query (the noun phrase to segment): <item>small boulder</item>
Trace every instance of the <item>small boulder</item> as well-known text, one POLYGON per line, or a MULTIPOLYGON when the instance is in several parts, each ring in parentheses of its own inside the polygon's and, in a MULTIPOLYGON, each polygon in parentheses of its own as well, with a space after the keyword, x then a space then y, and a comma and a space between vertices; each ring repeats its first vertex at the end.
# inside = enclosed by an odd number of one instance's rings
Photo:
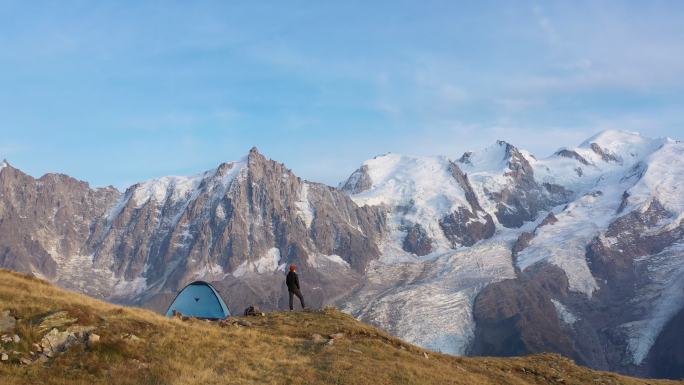
POLYGON ((349 351, 355 353, 360 354, 364 353, 361 351, 356 349, 350 348, 349 347, 349 351))
POLYGON ((19 343, 21 340, 21 338, 16 334, 15 333, 12 337, 12 341, 15 343, 19 343))
POLYGON ((20 363, 24 365, 30 365, 32 362, 33 361, 27 358, 23 357, 21 358, 20 359, 20 363))
POLYGON ((87 344, 88 347, 92 347, 100 341, 100 336, 96 334, 92 333, 88 335, 87 344))
POLYGON ((16 325, 16 319, 11 315, 9 310, 3 310, 5 311, 0 311, 0 333, 10 331, 14 329, 16 325))
POLYGON ((321 344, 319 343, 324 343, 327 341, 322 335, 314 333, 314 334, 311 335, 311 339, 314 343, 321 344))
POLYGON ((2 353, 0 356, 0 361, 5 361, 9 360, 9 356, 5 353, 2 353))
POLYGON ((324 344, 327 346, 331 346, 333 345, 335 340, 334 339, 330 339, 324 344))
POLYGON ((429 355, 425 352, 423 352, 423 355, 425 359, 428 359, 429 357, 429 355))
POLYGON ((333 340, 342 338, 346 335, 343 333, 340 332, 336 333, 329 335, 329 338, 333 340))
POLYGON ((60 331, 54 327, 43 337, 40 344, 42 351, 47 353, 48 355, 62 352, 78 342, 79 340, 73 332, 65 331, 60 331))

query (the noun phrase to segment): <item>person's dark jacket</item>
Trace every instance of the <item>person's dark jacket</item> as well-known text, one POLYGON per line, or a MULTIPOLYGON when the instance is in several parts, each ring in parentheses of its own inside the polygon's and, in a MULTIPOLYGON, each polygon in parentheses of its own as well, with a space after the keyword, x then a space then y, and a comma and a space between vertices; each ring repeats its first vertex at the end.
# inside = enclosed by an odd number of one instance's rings
POLYGON ((298 275, 297 276, 296 272, 290 271, 287 275, 286 280, 286 284, 290 292, 295 292, 300 290, 298 275))

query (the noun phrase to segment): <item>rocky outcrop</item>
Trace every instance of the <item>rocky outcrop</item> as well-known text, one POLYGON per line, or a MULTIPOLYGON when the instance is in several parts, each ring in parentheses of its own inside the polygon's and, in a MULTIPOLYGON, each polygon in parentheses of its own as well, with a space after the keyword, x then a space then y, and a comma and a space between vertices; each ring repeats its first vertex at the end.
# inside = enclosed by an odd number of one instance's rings
POLYGON ((639 281, 639 274, 636 270, 634 260, 640 256, 657 254, 667 247, 684 238, 684 225, 680 225, 663 231, 654 231, 654 228, 659 228, 662 221, 670 217, 670 215, 657 200, 653 200, 645 211, 634 211, 619 218, 612 222, 603 236, 595 238, 587 248, 587 256, 593 275, 603 279, 607 284, 602 287, 602 293, 606 296, 608 291, 625 299, 634 297, 635 282, 639 281), (604 241, 608 238, 612 240, 608 243, 604 241))
POLYGON ((542 263, 519 273, 516 279, 502 281, 488 286, 477 297, 472 311, 476 322, 475 337, 468 354, 480 355, 505 356, 524 355, 539 351, 556 352, 573 359, 579 363, 605 369, 609 366, 599 333, 589 325, 591 320, 585 319, 578 304, 582 300, 569 290, 567 277, 562 270, 550 264, 542 263))
POLYGON ((608 162, 613 162, 620 163, 623 161, 622 160, 619 156, 614 154, 608 150, 607 149, 603 149, 601 146, 596 143, 591 143, 590 146, 591 150, 595 153, 600 156, 603 161, 608 162))
POLYGON ((465 164, 472 165, 471 158, 473 154, 473 152, 469 151, 465 152, 464 152, 460 158, 458 160, 459 163, 465 164))
POLYGON ((99 339, 99 335, 93 334, 92 331, 96 328, 91 326, 72 326, 63 331, 61 331, 56 328, 52 329, 44 335, 39 344, 40 352, 47 357, 51 358, 60 353, 64 352, 73 346, 78 344, 87 345, 95 344, 99 339))
POLYGON ((514 264, 517 269, 517 255, 530 245, 539 228, 559 222, 553 212, 549 212, 545 218, 539 223, 532 232, 526 231, 520 233, 511 250, 514 264))
POLYGON ((372 187, 372 181, 368 173, 368 165, 364 165, 352 173, 350 176, 341 186, 340 189, 345 192, 349 194, 357 194, 367 190, 372 187))
POLYGON ((419 224, 415 224, 407 228, 407 233, 402 244, 403 249, 408 252, 421 256, 429 254, 432 250, 432 241, 423 227, 419 224))
POLYGON ((487 215, 484 219, 480 219, 470 211, 462 207, 439 220, 439 224, 444 234, 454 247, 461 245, 466 246, 471 246, 480 240, 489 238, 495 233, 495 227, 491 218, 487 215))
POLYGON ((528 247, 531 241, 534 237, 534 232, 522 232, 518 237, 512 248, 512 256, 515 258, 517 254, 524 250, 524 249, 528 247))
POLYGON ((659 335, 654 344, 647 359, 648 372, 649 376, 656 378, 663 378, 680 379, 684 378, 684 326, 684 309, 682 309, 668 322, 659 335))
POLYGON ((547 265, 537 267, 543 271, 536 272, 526 272, 518 279, 502 281, 488 286, 476 297, 473 313, 477 326, 475 338, 469 354, 482 355, 513 356, 524 355, 539 351, 557 352, 576 359, 580 356, 574 349, 572 341, 562 329, 562 325, 551 299, 567 295, 567 279, 560 269, 547 265), (533 278, 544 278, 539 280, 533 278))
POLYGON ((507 170, 504 174, 510 181, 502 190, 488 192, 496 207, 495 215, 502 225, 509 228, 516 228, 522 226, 524 222, 533 221, 540 211, 546 211, 555 206, 566 202, 573 196, 572 192, 559 185, 548 183, 539 184, 535 179, 533 168, 520 150, 506 142, 497 142, 500 146, 504 147, 505 159, 507 159, 507 170))
POLYGON ((554 214, 552 213, 554 212, 549 212, 542 222, 537 226, 537 229, 547 225, 552 225, 558 222, 558 220, 554 214))
POLYGON ((449 166, 450 173, 464 192, 469 208, 461 206, 456 210, 443 217, 439 220, 439 224, 444 234, 454 247, 462 246, 471 246, 478 241, 492 237, 495 231, 495 225, 490 215, 483 210, 471 185, 466 174, 456 164, 450 161, 449 166))
POLYGON ((561 149, 555 153, 555 155, 567 158, 575 159, 584 165, 589 165, 589 162, 583 157, 573 150, 563 149, 561 149))

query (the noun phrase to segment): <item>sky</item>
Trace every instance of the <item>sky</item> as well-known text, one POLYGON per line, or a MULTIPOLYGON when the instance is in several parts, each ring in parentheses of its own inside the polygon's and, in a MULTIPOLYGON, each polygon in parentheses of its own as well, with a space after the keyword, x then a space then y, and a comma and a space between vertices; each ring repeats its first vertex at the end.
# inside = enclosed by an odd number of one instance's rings
POLYGON ((107 1, 0 1, 0 157, 35 177, 51 171, 65 173, 98 186, 113 185, 122 189, 135 182, 165 175, 190 175, 245 156, 252 145, 306 179, 336 185, 368 158, 387 152, 456 157, 503 139, 543 157, 564 146, 574 146, 602 129, 621 129, 684 140, 684 2, 680 1, 384 1, 107 1))

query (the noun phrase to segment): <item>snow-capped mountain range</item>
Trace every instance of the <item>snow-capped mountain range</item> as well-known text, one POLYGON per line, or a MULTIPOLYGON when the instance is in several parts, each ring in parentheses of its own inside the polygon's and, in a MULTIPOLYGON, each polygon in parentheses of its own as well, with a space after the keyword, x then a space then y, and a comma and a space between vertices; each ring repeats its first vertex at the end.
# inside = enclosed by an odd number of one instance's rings
POLYGON ((216 283, 234 311, 254 303, 265 308, 283 308, 287 298, 282 280, 286 264, 299 263, 305 294, 313 305, 334 304, 407 340, 441 351, 456 354, 514 355, 554 350, 592 367, 642 375, 684 376, 684 329, 684 144, 669 138, 652 139, 636 133, 605 130, 574 148, 563 148, 543 159, 501 140, 482 150, 447 156, 421 157, 387 154, 368 160, 336 188, 302 180, 282 165, 252 149, 245 158, 190 177, 166 177, 135 184, 122 193, 112 188, 94 189, 65 175, 48 174, 36 180, 5 162, 0 167, 0 266, 31 273, 70 288, 113 301, 162 309, 176 290, 191 280, 202 279, 216 283))

